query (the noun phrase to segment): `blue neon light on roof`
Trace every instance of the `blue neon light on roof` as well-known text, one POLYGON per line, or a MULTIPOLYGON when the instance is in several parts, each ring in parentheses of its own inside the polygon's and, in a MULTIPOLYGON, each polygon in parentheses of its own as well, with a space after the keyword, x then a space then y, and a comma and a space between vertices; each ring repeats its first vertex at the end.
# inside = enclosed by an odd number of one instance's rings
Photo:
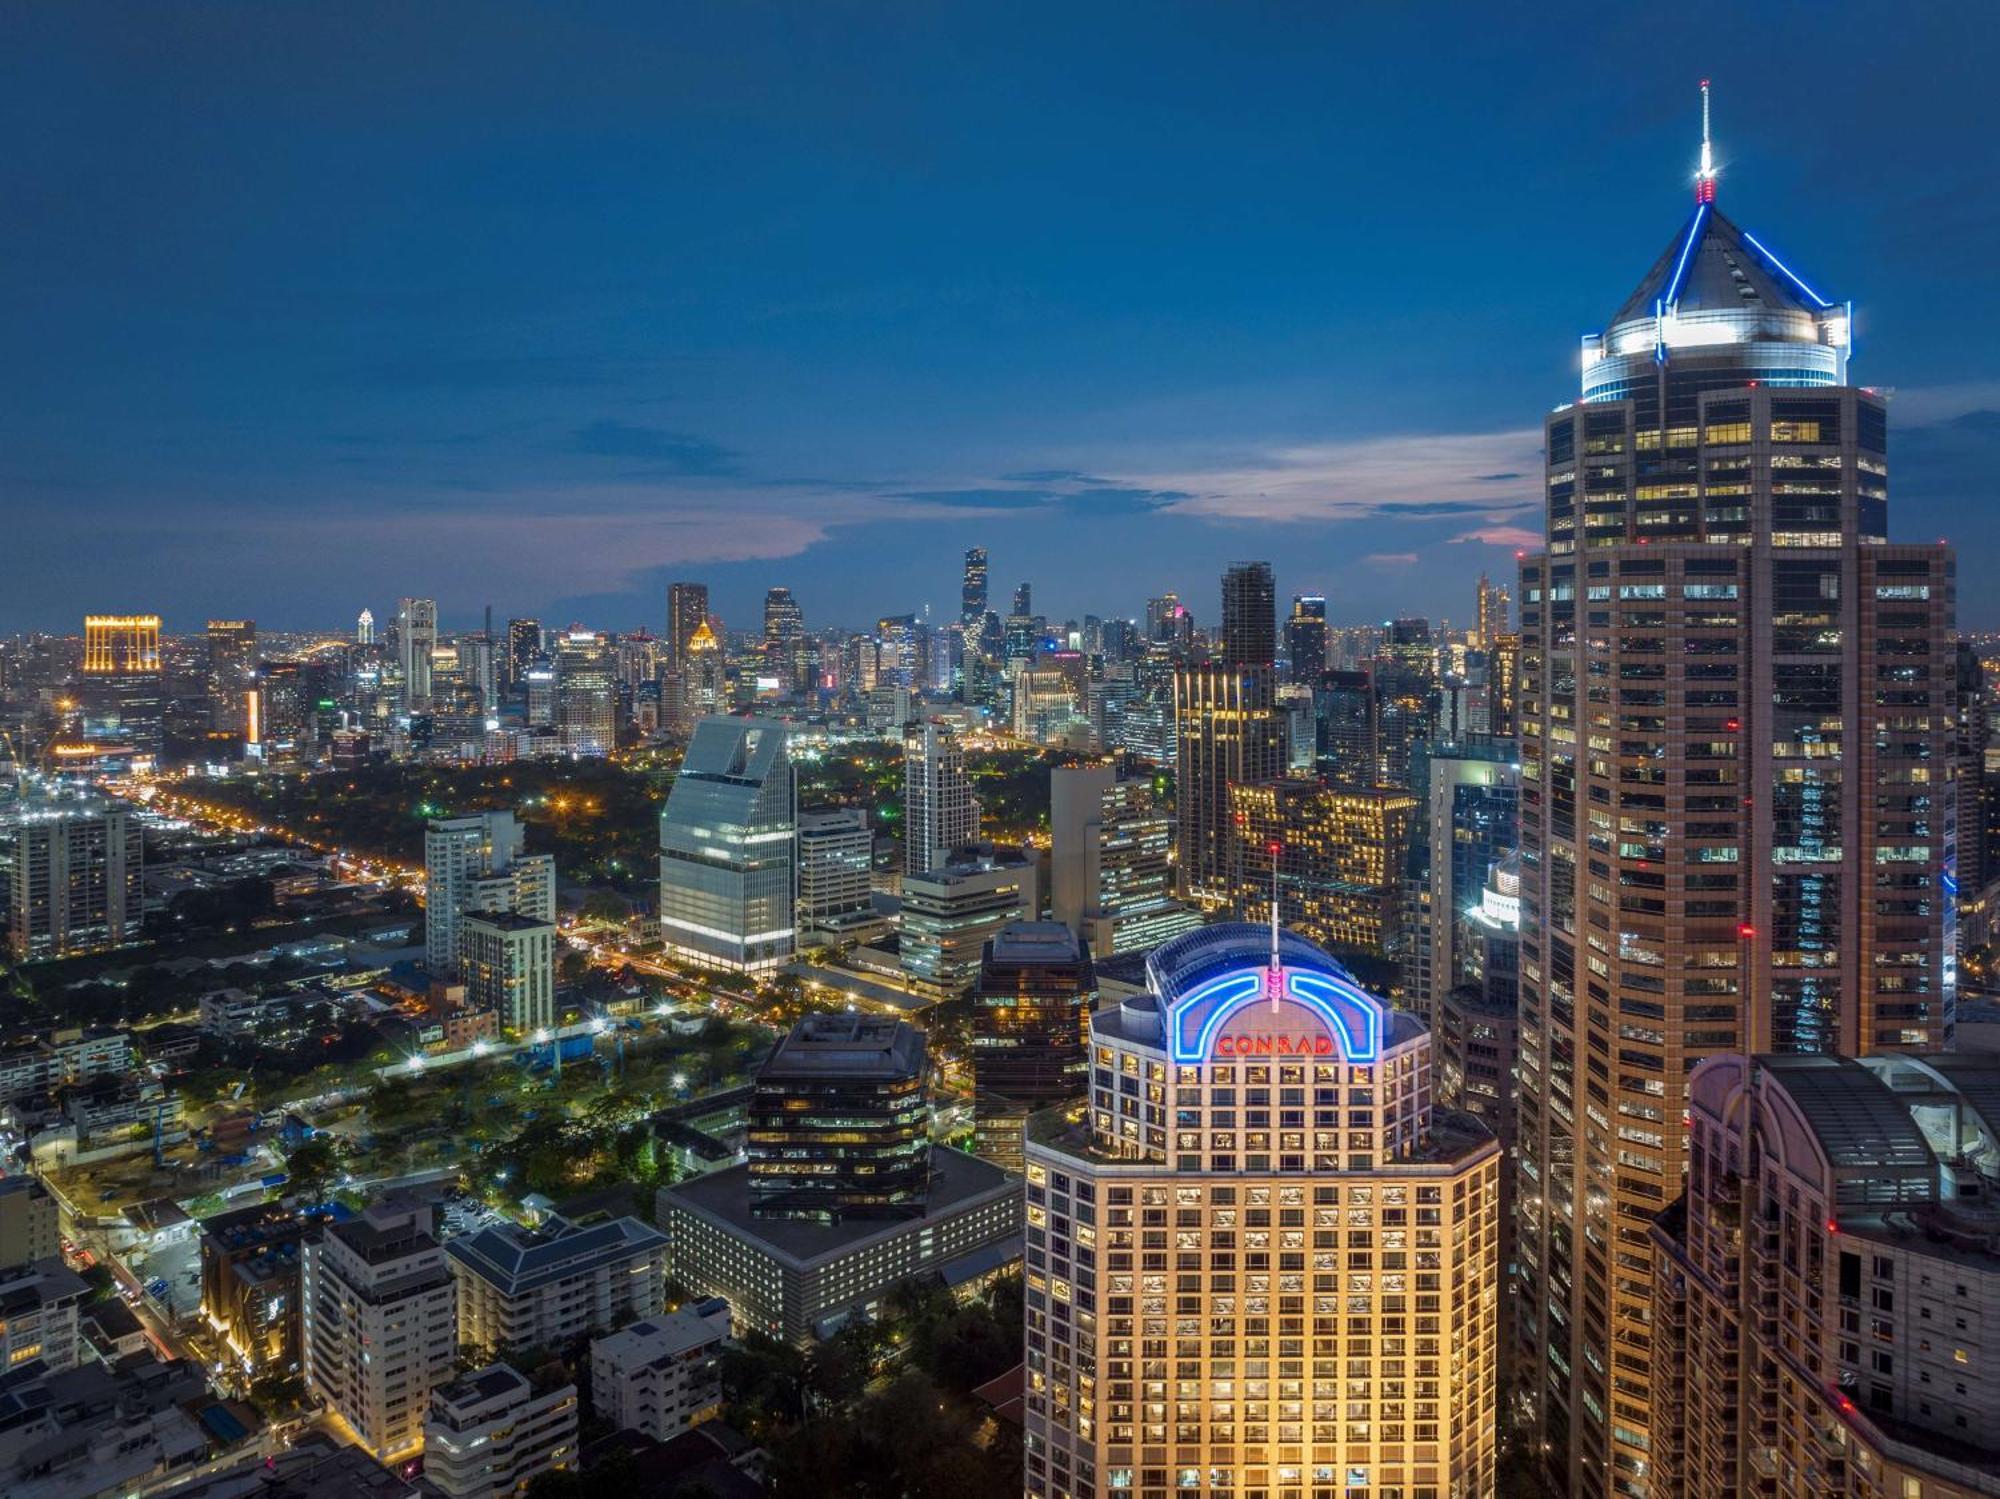
POLYGON ((1678 295, 1693 248, 1698 242, 1710 208, 1710 204, 1702 203, 1696 210, 1674 272, 1666 290, 1663 301, 1671 308, 1677 303, 1678 295))
POLYGON ((1746 231, 1741 235, 1745 241, 1786 277, 1813 302, 1823 309, 1832 308, 1834 304, 1823 297, 1805 282, 1772 252, 1752 235, 1746 231))
MULTIPOLYGON (((1311 1010, 1324 1022, 1340 1046, 1344 1061, 1370 1065, 1380 1059, 1385 1020, 1380 1002, 1358 985, 1331 974, 1287 966, 1284 970, 1286 998, 1311 1010)), ((1248 1007, 1266 1003, 1266 969, 1245 967, 1210 979, 1176 1001, 1168 1018, 1170 1051, 1177 1065, 1206 1062, 1224 1024, 1248 1007)))

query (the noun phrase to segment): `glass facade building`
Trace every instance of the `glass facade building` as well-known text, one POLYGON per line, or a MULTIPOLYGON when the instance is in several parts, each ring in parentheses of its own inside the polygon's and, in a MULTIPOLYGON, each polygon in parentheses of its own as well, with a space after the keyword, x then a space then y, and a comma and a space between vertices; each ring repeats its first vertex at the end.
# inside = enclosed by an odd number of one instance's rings
POLYGON ((795 780, 781 723, 743 718, 709 718, 697 725, 661 818, 660 916, 664 943, 677 957, 708 967, 737 972, 771 971, 790 961, 796 945, 795 780))

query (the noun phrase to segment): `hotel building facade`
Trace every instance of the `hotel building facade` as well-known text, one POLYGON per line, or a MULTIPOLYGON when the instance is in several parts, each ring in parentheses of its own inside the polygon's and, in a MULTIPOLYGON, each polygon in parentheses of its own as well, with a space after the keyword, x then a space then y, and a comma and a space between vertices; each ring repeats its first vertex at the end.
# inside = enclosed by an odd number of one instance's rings
POLYGON ((1027 1143, 1025 1492, 1040 1499, 1129 1494, 1135 1499, 1469 1499, 1494 1493, 1499 1146, 1479 1122, 1432 1106, 1428 1032, 1409 1014, 1390 1010, 1304 938, 1255 925, 1225 923, 1173 940, 1148 960, 1148 991, 1093 1016, 1089 1102, 1031 1119, 1027 1143))

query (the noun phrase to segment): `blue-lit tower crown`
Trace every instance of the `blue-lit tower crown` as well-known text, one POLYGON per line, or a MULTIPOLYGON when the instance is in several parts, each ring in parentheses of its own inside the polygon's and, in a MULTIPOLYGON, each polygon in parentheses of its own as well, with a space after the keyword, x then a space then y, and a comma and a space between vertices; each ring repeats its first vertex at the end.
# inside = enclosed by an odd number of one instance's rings
POLYGON ((1587 403, 1633 399, 1640 429, 1692 420, 1699 391, 1755 383, 1780 387, 1832 387, 1847 384, 1847 363, 1852 347, 1852 306, 1826 296, 1756 237, 1725 216, 1715 204, 1715 178, 1707 135, 1707 86, 1704 81, 1704 139, 1693 214, 1603 331, 1583 338, 1582 400, 1587 403))

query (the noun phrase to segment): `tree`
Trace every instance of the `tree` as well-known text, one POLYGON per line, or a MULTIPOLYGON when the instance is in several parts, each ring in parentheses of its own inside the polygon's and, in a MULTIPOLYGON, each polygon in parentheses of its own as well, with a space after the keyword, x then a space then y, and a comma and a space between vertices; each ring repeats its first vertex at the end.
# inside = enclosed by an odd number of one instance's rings
POLYGON ((289 1191, 304 1205, 316 1206, 324 1202, 345 1169, 344 1150, 333 1136, 320 1135, 295 1147, 286 1158, 289 1191))

